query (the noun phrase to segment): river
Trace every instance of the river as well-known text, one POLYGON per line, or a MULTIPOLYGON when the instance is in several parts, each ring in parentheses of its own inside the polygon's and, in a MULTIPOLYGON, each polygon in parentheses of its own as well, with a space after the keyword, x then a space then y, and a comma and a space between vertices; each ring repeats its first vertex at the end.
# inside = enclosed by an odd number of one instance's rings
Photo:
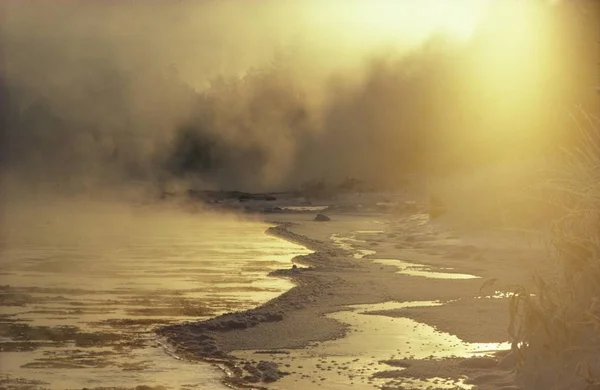
POLYGON ((98 202, 21 202, 6 208, 0 236, 0 387, 20 389, 141 388, 196 388, 219 389, 221 373, 209 364, 179 360, 170 354, 152 330, 161 325, 208 318, 222 313, 255 307, 292 287, 290 281, 268 277, 270 270, 290 267, 293 256, 310 253, 305 248, 266 235, 267 224, 230 215, 183 210, 177 207, 116 205, 98 202))

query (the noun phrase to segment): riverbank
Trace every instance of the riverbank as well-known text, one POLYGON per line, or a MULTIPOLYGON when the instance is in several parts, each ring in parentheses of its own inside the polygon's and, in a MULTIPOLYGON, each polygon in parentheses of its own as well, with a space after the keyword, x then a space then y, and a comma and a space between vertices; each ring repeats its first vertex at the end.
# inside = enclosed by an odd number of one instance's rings
POLYGON ((255 309, 240 313, 231 313, 202 322, 173 325, 161 328, 158 333, 170 341, 179 356, 216 362, 230 373, 226 382, 231 386, 262 388, 342 388, 346 387, 416 388, 454 386, 510 389, 513 361, 497 351, 499 343, 508 341, 508 298, 512 285, 531 285, 531 270, 548 268, 543 266, 543 246, 504 232, 479 234, 452 230, 443 222, 430 222, 426 214, 352 213, 332 212, 330 222, 315 222, 313 213, 268 215, 267 221, 279 223, 268 232, 290 241, 304 245, 315 253, 294 259, 298 267, 272 272, 273 276, 290 278, 296 286, 282 295, 255 309), (400 340, 410 329, 416 329, 415 336, 400 340), (395 330, 390 324, 411 320, 395 330), (382 340, 386 348, 374 349, 382 340), (425 356, 418 350, 429 351, 425 356), (422 343, 413 345, 417 338, 422 343))

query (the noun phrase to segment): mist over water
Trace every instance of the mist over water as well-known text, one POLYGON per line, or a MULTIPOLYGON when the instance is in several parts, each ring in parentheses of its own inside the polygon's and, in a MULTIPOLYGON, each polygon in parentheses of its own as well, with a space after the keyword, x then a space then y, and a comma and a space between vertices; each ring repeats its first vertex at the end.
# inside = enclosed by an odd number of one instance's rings
POLYGON ((43 2, 14 0, 3 3, 2 47, 3 141, 2 170, 15 181, 74 192, 91 191, 123 184, 161 190, 194 187, 252 190, 286 188, 311 179, 341 180, 347 176, 367 178, 380 184, 396 181, 400 174, 463 167, 503 157, 507 144, 524 154, 547 151, 569 137, 563 131, 572 104, 596 103, 592 87, 587 93, 573 86, 593 84, 595 78, 589 35, 594 9, 581 16, 566 5, 536 7, 538 28, 523 32, 528 39, 498 41, 495 26, 511 21, 502 12, 493 10, 469 39, 456 40, 435 31, 412 36, 404 32, 377 39, 368 29, 349 36, 352 26, 342 28, 337 19, 350 23, 333 0, 326 6, 315 3, 216 1, 189 2, 69 1, 43 2))

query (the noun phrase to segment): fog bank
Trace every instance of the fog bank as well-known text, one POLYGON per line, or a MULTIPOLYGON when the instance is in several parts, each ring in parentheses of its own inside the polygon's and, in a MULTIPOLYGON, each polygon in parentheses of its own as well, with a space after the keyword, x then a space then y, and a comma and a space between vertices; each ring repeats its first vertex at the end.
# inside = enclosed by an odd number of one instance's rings
POLYGON ((500 29, 512 20, 500 6, 492 7, 486 19, 469 39, 457 40, 438 32, 398 36, 394 43, 368 34, 342 34, 336 22, 343 14, 325 13, 325 3, 281 1, 144 1, 46 1, 5 1, 1 31, 2 89, 1 165, 4 175, 28 188, 78 192, 126 186, 160 190, 192 187, 253 190, 290 188, 312 179, 339 181, 350 175, 382 185, 397 182, 403 174, 455 170, 500 159, 508 155, 547 153, 568 142, 569 113, 576 103, 597 111, 594 85, 598 51, 595 36, 597 3, 585 1, 586 11, 566 3, 560 6, 537 5, 530 10, 535 27, 511 37, 500 29))

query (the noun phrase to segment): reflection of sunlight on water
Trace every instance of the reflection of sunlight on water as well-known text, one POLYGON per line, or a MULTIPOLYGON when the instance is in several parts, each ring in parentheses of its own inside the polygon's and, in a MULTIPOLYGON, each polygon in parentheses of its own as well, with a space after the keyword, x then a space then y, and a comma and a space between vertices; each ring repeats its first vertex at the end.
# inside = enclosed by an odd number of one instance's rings
POLYGON ((514 293, 510 292, 500 291, 494 291, 494 293, 490 295, 480 296, 475 297, 475 299, 499 299, 510 298, 514 296, 514 293))
POLYGON ((348 344, 359 346, 369 345, 369 351, 373 354, 379 353, 384 360, 394 354, 396 358, 441 358, 454 356, 459 357, 466 357, 484 354, 509 347, 508 343, 466 343, 453 335, 441 332, 430 326, 407 318, 368 314, 375 312, 382 312, 409 307, 422 306, 434 306, 442 303, 427 301, 423 302, 402 303, 388 302, 383 304, 351 306, 351 311, 344 311, 330 314, 329 317, 339 320, 360 331, 351 333, 347 338, 348 344))
MULTIPOLYGON (((216 368, 206 364, 177 360, 165 354, 161 348, 149 341, 147 347, 134 350, 115 351, 105 348, 79 348, 54 346, 27 353, 17 352, 2 353, 2 374, 14 378, 25 378, 30 381, 40 381, 41 388, 80 388, 84 386, 94 388, 134 388, 141 384, 149 386, 163 385, 169 388, 196 388, 227 389, 221 382, 221 372, 216 368)), ((27 386, 19 387, 18 385, 13 388, 28 388, 27 386)))
POLYGON ((356 241, 355 239, 348 237, 346 237, 340 234, 332 234, 330 238, 339 248, 349 251, 353 251, 354 247, 348 242, 350 241, 356 241))
POLYGON ((352 257, 359 259, 364 257, 370 255, 376 254, 376 251, 372 250, 362 249, 358 249, 350 243, 363 243, 366 241, 357 239, 353 236, 348 237, 340 234, 332 234, 330 238, 339 248, 352 252, 352 257))
MULTIPOLYGON (((356 305, 349 306, 346 310, 327 315, 349 325, 351 330, 345 338, 318 343, 305 349, 295 350, 288 350, 288 354, 269 355, 269 358, 286 367, 292 374, 275 383, 266 386, 271 390, 299 390, 314 387, 317 382, 319 389, 340 390, 349 388, 363 390, 379 387, 422 389, 472 389, 471 385, 464 384, 464 379, 433 378, 419 379, 398 377, 394 378, 378 378, 371 375, 386 370, 396 370, 400 368, 384 365, 382 361, 393 359, 413 358, 417 359, 484 356, 509 347, 508 343, 497 344, 479 343, 467 343, 455 336, 438 331, 432 327, 410 319, 399 317, 395 318, 375 313, 404 308, 443 305, 441 301, 424 301, 420 302, 387 302, 378 304, 356 305)), ((235 351, 234 354, 245 359, 258 359, 251 351, 235 351)))
POLYGON ((421 264, 407 262, 395 259, 372 259, 372 261, 379 264, 396 266, 399 269, 397 273, 428 278, 441 279, 475 279, 480 277, 472 275, 456 273, 431 271, 431 267, 421 264))
POLYGON ((363 250, 357 250, 357 253, 353 254, 353 257, 358 259, 363 258, 367 256, 376 254, 376 251, 371 250, 367 250, 361 249, 363 250))
POLYGON ((169 387, 220 388, 220 372, 208 365, 175 360, 166 354, 152 331, 157 325, 205 318, 226 312, 250 308, 275 297, 293 286, 288 280, 266 277, 271 270, 291 267, 291 257, 310 252, 299 246, 264 234, 267 225, 257 222, 236 220, 229 217, 157 211, 123 217, 122 213, 113 218, 89 211, 85 213, 62 213, 58 219, 31 215, 26 223, 13 214, 10 235, 1 237, 0 265, 5 279, 10 282, 10 290, 0 292, 20 300, 19 306, 3 306, 0 330, 9 335, 1 340, 0 359, 4 376, 46 382, 50 388, 113 387, 134 387, 140 385, 161 385, 169 387), (75 326, 76 335, 58 343, 49 341, 47 333, 58 332, 66 326, 75 326), (26 338, 42 343, 27 352, 7 352, 7 346, 33 346, 26 338), (26 333, 18 340, 14 322, 26 333))
MULTIPOLYGON (((477 296, 473 298, 475 299, 503 299, 512 298, 516 294, 513 292, 500 291, 496 290, 493 294, 490 294, 482 296, 477 296)), ((537 295, 530 292, 529 296, 531 297, 535 297, 537 295)))

